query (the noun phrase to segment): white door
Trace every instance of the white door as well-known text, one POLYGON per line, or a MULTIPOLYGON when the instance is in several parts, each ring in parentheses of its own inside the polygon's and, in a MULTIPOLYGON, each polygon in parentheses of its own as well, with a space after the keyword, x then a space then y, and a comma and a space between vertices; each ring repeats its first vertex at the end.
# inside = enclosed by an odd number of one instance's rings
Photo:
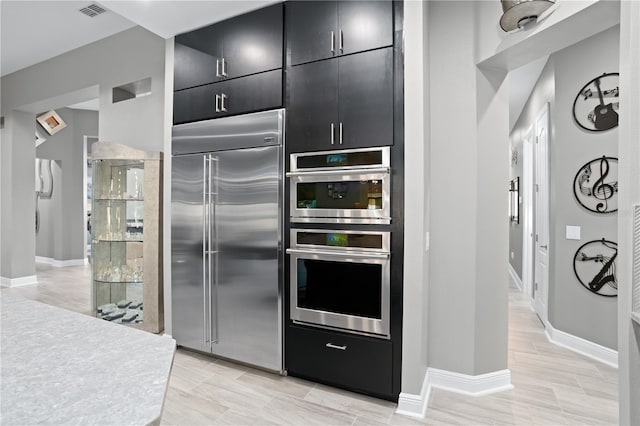
POLYGON ((535 147, 534 124, 527 131, 523 139, 523 181, 521 186, 523 199, 521 216, 523 225, 523 248, 522 271, 523 291, 531 301, 533 297, 534 233, 534 205, 533 201, 534 187, 534 145, 535 147))
POLYGON ((534 245, 535 249, 534 298, 534 310, 546 325, 547 317, 548 284, 549 274, 549 176, 548 170, 549 156, 548 146, 549 142, 549 105, 547 102, 536 120, 535 127, 536 156, 535 175, 535 232, 534 245))

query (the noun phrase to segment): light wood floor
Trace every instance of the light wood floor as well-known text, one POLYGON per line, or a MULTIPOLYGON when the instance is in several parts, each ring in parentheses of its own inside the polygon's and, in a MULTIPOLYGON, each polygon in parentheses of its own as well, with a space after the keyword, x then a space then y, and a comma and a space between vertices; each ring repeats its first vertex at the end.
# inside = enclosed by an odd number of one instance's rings
MULTIPOLYGON (((512 374, 513 390, 482 397, 469 397, 436 389, 431 392, 426 419, 419 420, 395 414, 396 404, 289 377, 283 377, 183 350, 177 350, 161 424, 171 425, 406 425, 458 424, 469 425, 612 425, 618 423, 617 370, 549 343, 540 322, 530 309, 525 297, 515 289, 511 289, 509 312, 509 367, 512 374)), ((19 293, 28 298, 83 313, 90 311, 89 267, 54 268, 44 265, 37 265, 39 285, 3 290, 19 293)))

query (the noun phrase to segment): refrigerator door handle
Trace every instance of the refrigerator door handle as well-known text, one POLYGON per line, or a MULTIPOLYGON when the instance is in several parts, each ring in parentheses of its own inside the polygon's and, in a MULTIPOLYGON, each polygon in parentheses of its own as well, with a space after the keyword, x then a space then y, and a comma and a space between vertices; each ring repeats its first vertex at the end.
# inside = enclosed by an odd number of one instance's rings
POLYGON ((213 188, 209 201, 210 205, 210 231, 213 231, 213 236, 210 235, 210 251, 212 251, 213 257, 209 256, 210 267, 213 272, 209 277, 209 292, 214 295, 215 305, 210 309, 209 326, 210 327, 209 334, 211 344, 218 343, 219 338, 218 327, 218 312, 219 308, 218 303, 218 273, 219 269, 218 261, 219 257, 218 230, 216 214, 216 205, 218 200, 219 180, 219 167, 218 158, 210 154, 209 165, 209 176, 210 188, 213 188), (211 168, 215 162, 215 175, 211 168), (213 329, 215 326, 215 339, 213 335, 213 329), (215 314, 215 325, 212 323, 215 314), (211 262, 213 262, 213 270, 211 267, 211 262), (212 275, 213 277, 213 289, 212 286, 212 275), (215 313, 211 312, 215 309, 215 313), (213 249, 211 246, 213 242, 213 249))
POLYGON ((202 240, 202 275, 203 297, 203 341, 205 346, 209 346, 209 340, 207 340, 207 314, 208 310, 207 297, 207 285, 206 287, 207 279, 207 253, 208 249, 207 245, 208 241, 208 208, 209 210, 207 181, 208 175, 208 156, 204 155, 203 158, 203 224, 202 233, 203 231, 202 240))

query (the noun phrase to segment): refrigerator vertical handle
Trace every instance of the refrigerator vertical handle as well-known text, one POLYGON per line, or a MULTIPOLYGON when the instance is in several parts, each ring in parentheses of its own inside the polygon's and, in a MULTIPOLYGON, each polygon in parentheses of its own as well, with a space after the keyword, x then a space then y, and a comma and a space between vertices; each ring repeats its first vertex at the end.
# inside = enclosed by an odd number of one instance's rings
POLYGON ((206 286, 207 278, 207 249, 208 219, 209 207, 207 191, 208 167, 208 158, 205 154, 203 157, 203 211, 202 244, 202 276, 203 298, 203 342, 206 347, 208 343, 207 336, 207 290, 206 286))
POLYGON ((210 294, 214 294, 214 301, 215 305, 210 308, 210 338, 211 344, 218 343, 218 314, 219 308, 218 304, 219 266, 219 251, 217 213, 217 205, 219 193, 219 167, 218 158, 210 154, 210 177, 212 192, 210 200, 211 210, 210 226, 213 233, 210 240, 213 247, 209 248, 214 257, 209 259, 213 263, 212 274, 210 274, 210 279, 209 284, 210 294), (215 165, 215 170, 211 170, 212 165, 215 165), (215 315, 215 324, 212 323, 215 315), (215 336, 212 334, 215 327, 215 336), (211 282, 213 280, 213 289, 211 282))

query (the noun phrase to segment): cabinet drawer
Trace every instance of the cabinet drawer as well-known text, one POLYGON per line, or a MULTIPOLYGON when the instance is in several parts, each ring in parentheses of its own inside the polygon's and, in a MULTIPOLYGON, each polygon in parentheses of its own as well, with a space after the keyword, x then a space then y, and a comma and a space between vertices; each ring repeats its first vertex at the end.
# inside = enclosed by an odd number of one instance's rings
POLYGON ((288 327, 285 363, 289 374, 303 377, 345 388, 388 398, 392 396, 392 342, 388 341, 292 325, 288 327))

